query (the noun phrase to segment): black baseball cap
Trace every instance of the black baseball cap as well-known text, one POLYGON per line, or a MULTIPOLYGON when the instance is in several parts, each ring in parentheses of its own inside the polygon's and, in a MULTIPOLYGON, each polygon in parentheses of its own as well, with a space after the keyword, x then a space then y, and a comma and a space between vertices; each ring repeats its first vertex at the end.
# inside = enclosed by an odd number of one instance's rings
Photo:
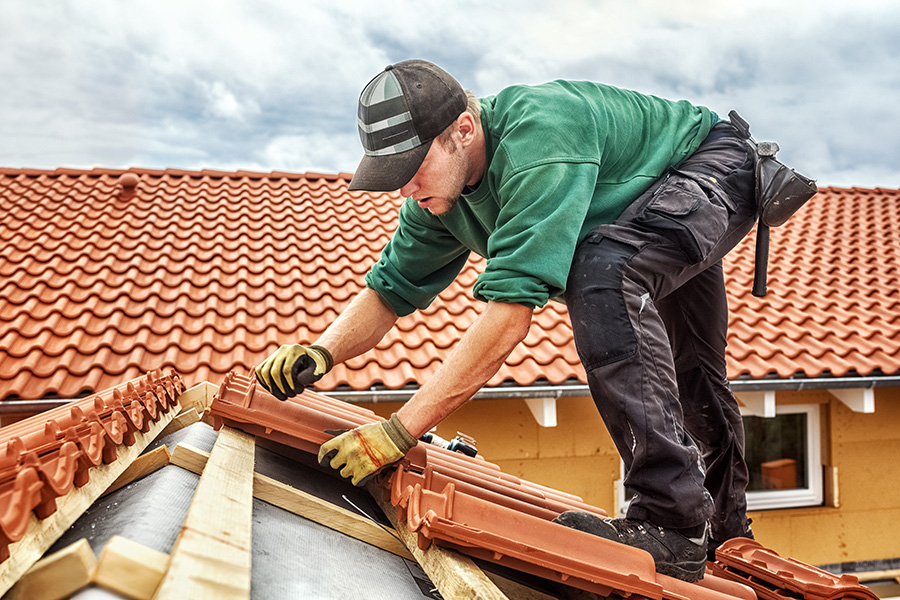
POLYGON ((393 191, 402 187, 412 179, 425 157, 434 139, 449 126, 466 110, 467 98, 465 91, 454 78, 438 66, 423 60, 408 60, 391 65, 369 82, 360 95, 358 110, 358 128, 365 154, 349 185, 349 190, 393 191))

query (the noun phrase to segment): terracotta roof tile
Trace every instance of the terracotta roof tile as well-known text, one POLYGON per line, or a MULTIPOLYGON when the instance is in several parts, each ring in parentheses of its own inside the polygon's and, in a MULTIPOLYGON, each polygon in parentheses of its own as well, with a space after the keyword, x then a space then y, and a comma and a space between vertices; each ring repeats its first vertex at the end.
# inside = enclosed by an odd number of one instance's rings
MULTIPOLYGON (((189 383, 219 379, 230 370, 248 371, 283 342, 314 340, 362 286, 362 278, 394 230, 399 199, 397 194, 347 191, 350 174, 275 173, 130 169, 0 170, 0 331, 0 399, 12 395, 30 399, 52 394, 68 397, 110 387, 154 367, 177 368, 189 383)), ((749 295, 753 274, 753 236, 744 241, 725 261, 732 315, 728 352, 729 376, 750 378, 885 373, 900 371, 900 190, 826 188, 785 226, 772 231, 768 297, 760 300, 749 295)), ((376 351, 339 366, 319 383, 323 391, 345 386, 363 390, 377 384, 395 388, 420 382, 434 373, 442 357, 480 312, 470 290, 484 261, 476 256, 430 309, 402 319, 376 351)), ((535 326, 489 385, 584 382, 565 308, 553 303, 536 312, 535 326)))
MULTIPOLYGON (((794 559, 784 559, 750 539, 737 538, 721 545, 703 580, 693 585, 656 573, 652 558, 646 552, 553 523, 553 519, 565 510, 586 511, 604 517, 606 513, 574 496, 504 474, 497 465, 423 442, 414 447, 398 464, 375 475, 369 491, 388 495, 400 522, 405 522, 410 531, 416 533, 419 548, 426 549, 432 544, 454 548, 465 554, 598 594, 602 598, 640 597, 661 600, 751 600, 758 597, 776 600, 784 598, 875 600, 876 596, 851 575, 838 577, 794 559)), ((344 430, 381 419, 370 411, 308 391, 283 403, 276 399, 252 378, 232 373, 225 377, 209 409, 217 428, 224 424, 312 453, 337 430, 344 430)))
POLYGON ((768 296, 760 300, 746 292, 752 283, 754 236, 745 240, 726 258, 726 274, 731 310, 728 354, 729 377, 748 376, 755 379, 775 374, 781 377, 885 373, 896 373, 900 367, 900 289, 897 285, 900 249, 900 190, 824 188, 782 228, 772 230, 768 296))
POLYGON ((0 556, 0 563, 10 557, 9 545, 25 537, 32 512, 38 519, 45 519, 57 511, 57 498, 67 495, 74 486, 83 487, 90 479, 93 468, 116 461, 120 447, 135 445, 137 432, 145 433, 178 403, 178 398, 186 389, 178 373, 163 374, 156 371, 95 394, 0 429, 0 556))

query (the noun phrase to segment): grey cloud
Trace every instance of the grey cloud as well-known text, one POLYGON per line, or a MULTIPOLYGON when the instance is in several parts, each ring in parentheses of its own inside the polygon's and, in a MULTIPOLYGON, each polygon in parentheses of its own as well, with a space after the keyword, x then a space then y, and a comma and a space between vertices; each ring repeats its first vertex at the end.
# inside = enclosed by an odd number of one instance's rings
POLYGON ((353 171, 361 153, 355 129, 356 98, 364 83, 390 62, 418 56, 438 62, 478 94, 490 94, 511 83, 535 83, 558 77, 599 80, 669 97, 689 98, 723 112, 735 107, 752 122, 757 137, 779 141, 783 155, 827 184, 900 186, 900 116, 894 106, 898 91, 896 26, 900 12, 891 1, 861 0, 850 6, 836 0, 780 2, 756 0, 732 6, 726 15, 714 1, 642 0, 631 2, 573 0, 422 3, 404 0, 389 3, 221 0, 213 12, 205 4, 167 0, 7 3, 0 25, 0 75, 9 91, 0 97, 0 166, 129 166, 340 171, 353 171))

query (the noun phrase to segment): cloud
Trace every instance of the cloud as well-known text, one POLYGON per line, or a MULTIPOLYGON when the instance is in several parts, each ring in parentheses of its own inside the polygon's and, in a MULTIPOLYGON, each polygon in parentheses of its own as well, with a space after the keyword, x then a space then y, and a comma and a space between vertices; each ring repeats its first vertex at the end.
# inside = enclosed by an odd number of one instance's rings
POLYGON ((355 147, 359 146, 359 137, 354 133, 351 140, 347 134, 323 136, 314 133, 305 135, 288 135, 278 136, 268 141, 259 158, 259 163, 274 170, 291 171, 333 172, 332 164, 351 165, 342 171, 352 172, 362 156, 362 150, 355 147))
POLYGON ((214 116, 230 120, 244 121, 260 113, 260 107, 254 99, 250 98, 239 100, 231 90, 220 80, 213 83, 201 82, 201 86, 207 96, 208 106, 208 111, 214 116))
POLYGON ((668 97, 687 98, 724 113, 735 107, 751 122, 756 136, 780 142, 784 156, 827 184, 900 186, 900 123, 894 100, 899 93, 896 29, 900 8, 893 0, 819 1, 752 0, 727 6, 711 0, 561 0, 551 3, 534 0, 459 1, 435 3, 399 0, 390 3, 220 0, 213 11, 203 3, 160 0, 54 2, 38 0, 5 5, 0 27, 0 75, 7 90, 0 97, 0 164, 12 166, 128 166, 353 171, 361 153, 355 129, 356 98, 363 85, 388 63, 417 56, 439 63, 477 94, 491 94, 512 83, 536 83, 556 78, 592 79, 668 97))

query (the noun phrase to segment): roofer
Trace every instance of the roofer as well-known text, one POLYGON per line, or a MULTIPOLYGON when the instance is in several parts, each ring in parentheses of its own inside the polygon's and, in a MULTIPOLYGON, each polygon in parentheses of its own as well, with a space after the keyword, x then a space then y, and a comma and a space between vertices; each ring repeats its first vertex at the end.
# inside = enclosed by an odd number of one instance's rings
POLYGON ((593 399, 625 464, 625 488, 633 495, 625 518, 604 520, 585 513, 562 513, 559 523, 649 551, 660 572, 693 582, 703 577, 707 552, 726 539, 749 534, 745 495, 747 477, 741 416, 725 376, 727 309, 721 258, 751 230, 757 216, 754 189, 754 155, 732 126, 707 108, 590 82, 556 81, 536 86, 514 85, 479 101, 440 67, 415 59, 389 66, 365 87, 359 100, 358 126, 365 154, 350 184, 350 190, 399 191, 406 199, 400 208, 398 228, 365 279, 367 285, 313 345, 284 345, 255 370, 260 383, 281 399, 298 394, 337 364, 374 348, 399 317, 424 308, 457 276, 472 251, 488 259, 472 293, 487 304, 437 371, 390 419, 346 432, 323 444, 318 457, 356 484, 406 454, 422 436, 472 397, 498 370, 515 346, 527 336, 534 309, 553 299, 565 300, 593 399))

